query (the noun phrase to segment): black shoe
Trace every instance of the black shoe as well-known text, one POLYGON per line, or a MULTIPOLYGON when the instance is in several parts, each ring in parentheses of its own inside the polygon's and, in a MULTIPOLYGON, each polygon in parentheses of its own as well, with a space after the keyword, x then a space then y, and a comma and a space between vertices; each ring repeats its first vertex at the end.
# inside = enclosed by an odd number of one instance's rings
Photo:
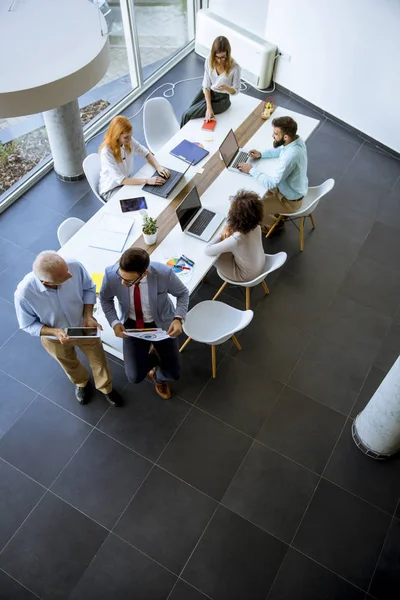
POLYGON ((88 395, 87 391, 88 389, 88 385, 81 387, 76 385, 75 388, 75 395, 78 401, 81 405, 87 404, 88 400, 88 395))
POLYGON ((108 394, 104 394, 105 397, 111 406, 116 407, 122 406, 122 399, 119 395, 115 390, 111 390, 108 394))

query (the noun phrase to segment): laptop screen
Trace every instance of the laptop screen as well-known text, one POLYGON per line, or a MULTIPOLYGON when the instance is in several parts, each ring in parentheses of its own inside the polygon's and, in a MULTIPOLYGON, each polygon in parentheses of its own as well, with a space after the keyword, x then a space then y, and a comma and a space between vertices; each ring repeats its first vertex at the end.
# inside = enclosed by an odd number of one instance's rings
POLYGON ((228 134, 219 149, 223 160, 227 168, 230 165, 237 151, 239 150, 239 146, 237 142, 236 137, 231 129, 228 134))
POLYGON ((181 227, 183 232, 192 219, 196 214, 202 207, 199 195, 195 185, 175 211, 176 213, 181 227))

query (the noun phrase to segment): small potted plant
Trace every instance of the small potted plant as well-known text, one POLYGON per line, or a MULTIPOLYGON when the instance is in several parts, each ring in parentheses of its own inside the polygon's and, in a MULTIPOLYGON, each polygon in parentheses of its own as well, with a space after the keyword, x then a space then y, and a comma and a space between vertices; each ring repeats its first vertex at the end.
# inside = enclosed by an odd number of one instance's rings
POLYGON ((147 245, 153 245, 156 243, 157 235, 157 228, 158 230, 157 220, 150 217, 146 217, 143 221, 142 229, 144 240, 147 245))

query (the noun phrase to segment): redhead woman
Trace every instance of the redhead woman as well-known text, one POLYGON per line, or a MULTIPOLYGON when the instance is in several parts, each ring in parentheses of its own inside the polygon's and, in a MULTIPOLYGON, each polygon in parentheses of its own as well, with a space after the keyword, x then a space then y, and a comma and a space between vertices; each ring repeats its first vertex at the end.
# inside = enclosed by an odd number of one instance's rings
POLYGON ((205 247, 205 253, 210 256, 220 256, 214 264, 224 277, 233 281, 244 282, 253 280, 263 272, 265 263, 265 258, 262 240, 262 234, 260 224, 263 218, 263 204, 260 198, 256 193, 240 189, 233 198, 230 207, 226 224, 219 237, 205 247))
POLYGON ((223 36, 219 36, 214 40, 210 55, 206 60, 202 88, 193 100, 188 110, 182 115, 181 122, 181 128, 192 118, 204 117, 208 121, 213 120, 216 114, 224 113, 230 106, 230 96, 239 93, 240 89, 241 70, 239 64, 231 57, 231 47, 227 38, 223 36))
POLYGON ((129 120, 123 116, 116 116, 111 122, 100 147, 100 154, 101 168, 99 184, 99 192, 101 197, 107 202, 119 188, 125 185, 141 185, 145 184, 156 185, 162 185, 170 175, 168 169, 162 167, 148 149, 132 138, 132 126, 129 120), (134 154, 146 157, 146 159, 154 168, 158 172, 159 176, 148 178, 131 177, 134 165, 134 154))

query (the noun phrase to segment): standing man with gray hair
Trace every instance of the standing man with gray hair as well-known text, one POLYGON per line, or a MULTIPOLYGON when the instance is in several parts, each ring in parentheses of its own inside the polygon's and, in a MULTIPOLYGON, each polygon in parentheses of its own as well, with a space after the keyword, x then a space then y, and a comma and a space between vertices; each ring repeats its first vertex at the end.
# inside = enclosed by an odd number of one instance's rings
POLYGON ((42 344, 48 353, 56 359, 75 386, 75 396, 80 404, 86 404, 88 400, 87 387, 89 380, 89 373, 78 357, 75 346, 79 347, 86 356, 91 367, 96 387, 113 407, 120 404, 120 398, 112 387, 112 377, 101 341, 98 337, 75 339, 69 338, 64 329, 68 327, 93 327, 102 328, 93 316, 93 307, 96 301, 95 285, 84 267, 76 260, 65 260, 55 251, 44 251, 38 255, 33 264, 33 269, 19 284, 14 295, 15 307, 20 328, 33 336, 40 336, 42 344))

